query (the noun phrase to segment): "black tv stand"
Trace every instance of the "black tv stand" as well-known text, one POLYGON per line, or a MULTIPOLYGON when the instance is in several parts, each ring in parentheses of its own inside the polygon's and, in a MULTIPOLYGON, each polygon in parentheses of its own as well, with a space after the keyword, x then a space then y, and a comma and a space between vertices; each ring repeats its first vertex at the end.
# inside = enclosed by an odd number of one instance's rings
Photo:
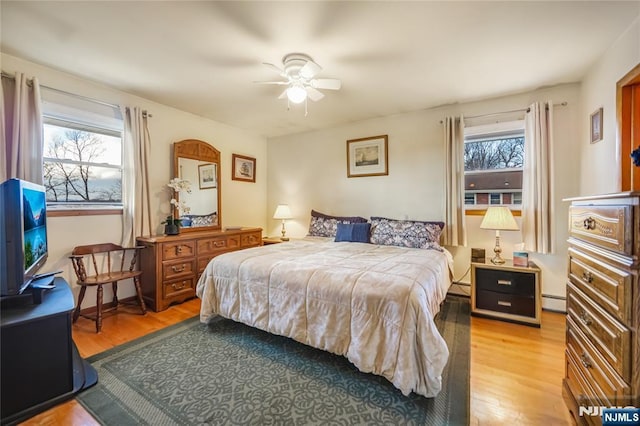
POLYGON ((81 357, 72 339, 71 330, 71 315, 75 306, 73 295, 66 281, 58 276, 53 283, 55 288, 38 291, 46 291, 40 304, 24 303, 27 296, 4 300, 0 312, 0 402, 1 425, 16 424, 74 396, 82 390, 92 386, 97 382, 97 374, 94 368, 81 357))

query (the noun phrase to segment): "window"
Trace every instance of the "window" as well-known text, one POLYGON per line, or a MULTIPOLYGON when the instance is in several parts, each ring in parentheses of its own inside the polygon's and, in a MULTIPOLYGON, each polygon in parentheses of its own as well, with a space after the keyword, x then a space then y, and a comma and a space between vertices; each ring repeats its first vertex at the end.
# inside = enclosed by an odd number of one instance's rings
POLYGON ((524 159, 524 121, 516 121, 482 126, 469 127, 465 129, 464 161, 465 167, 465 206, 473 205, 479 208, 485 208, 489 205, 505 205, 516 206, 522 204, 522 170, 524 159))
POLYGON ((122 149, 121 134, 104 129, 92 128, 75 123, 65 122, 45 117, 44 124, 44 165, 44 184, 47 190, 47 204, 82 204, 88 205, 122 204, 122 149))
POLYGON ((117 106, 48 88, 42 91, 43 109, 43 173, 44 183, 47 193, 47 208, 54 210, 88 210, 121 209, 122 205, 123 148, 122 143, 123 122, 117 106))

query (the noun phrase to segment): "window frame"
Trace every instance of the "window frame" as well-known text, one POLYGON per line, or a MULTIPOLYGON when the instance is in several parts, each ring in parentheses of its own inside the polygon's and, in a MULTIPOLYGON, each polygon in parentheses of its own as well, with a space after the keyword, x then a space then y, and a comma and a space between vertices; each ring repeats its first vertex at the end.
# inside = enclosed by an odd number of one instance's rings
MULTIPOLYGON (((124 129, 118 131, 106 126, 101 126, 98 124, 88 124, 79 120, 77 121, 67 118, 63 118, 48 114, 43 113, 42 118, 43 134, 45 125, 51 125, 72 130, 84 131, 119 138, 121 142, 120 155, 120 165, 105 163, 81 162, 70 160, 62 160, 62 163, 69 164, 79 164, 119 170, 121 178, 121 184, 124 173, 124 129)), ((102 215, 123 215, 123 201, 108 203, 74 202, 53 202, 47 201, 47 214, 51 217, 81 216, 102 215)), ((43 146, 43 167, 45 163, 60 162, 60 159, 45 156, 43 146)))
MULTIPOLYGON (((526 145, 526 138, 524 124, 524 119, 481 125, 465 127, 464 139, 464 143, 479 142, 503 138, 505 139, 517 137, 523 137, 526 145)), ((467 174, 479 174, 496 170, 505 171, 520 171, 524 174, 524 164, 523 167, 496 169, 485 169, 464 171, 463 174, 465 181, 464 200, 463 207, 466 215, 484 215, 488 207, 496 204, 491 204, 491 195, 496 190, 467 191, 466 186, 466 180, 467 174), (477 193, 487 193, 488 197, 488 204, 477 204, 477 193), (468 193, 473 193, 475 204, 466 204, 466 197, 468 193), (467 208, 471 206, 475 208, 467 208)), ((522 201, 518 204, 513 203, 516 197, 512 195, 512 203, 504 206, 509 208, 515 216, 520 216, 522 208, 522 201)), ((505 191, 513 194, 520 193, 520 200, 522 200, 522 188, 515 190, 505 191)), ((500 191, 500 205, 502 205, 503 197, 500 191)))

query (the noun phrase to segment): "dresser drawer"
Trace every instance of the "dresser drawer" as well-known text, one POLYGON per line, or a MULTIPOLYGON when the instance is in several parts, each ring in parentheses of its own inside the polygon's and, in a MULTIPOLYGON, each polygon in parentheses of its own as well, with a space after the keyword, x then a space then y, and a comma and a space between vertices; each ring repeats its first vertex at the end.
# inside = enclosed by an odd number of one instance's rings
POLYGON ((627 255, 632 255, 633 247, 631 219, 632 210, 630 206, 571 206, 569 217, 569 230, 571 236, 591 243, 604 248, 627 255))
POLYGON ((499 312, 508 314, 535 318, 536 312, 535 298, 532 296, 528 297, 519 295, 482 290, 476 291, 476 299, 475 304, 477 309, 499 312))
MULTIPOLYGON (((605 402, 601 401, 596 395, 596 393, 591 387, 588 382, 582 374, 579 366, 580 361, 574 358, 571 352, 567 351, 565 356, 566 368, 566 381, 578 406, 585 407, 598 407, 605 406, 605 402)), ((589 425, 601 425, 600 416, 583 416, 582 419, 589 425)), ((579 408, 577 414, 579 417, 579 408)))
POLYGON ((579 328, 572 318, 572 316, 567 316, 567 350, 574 359, 577 360, 576 366, 581 375, 590 383, 596 397, 609 406, 617 406, 625 402, 625 398, 629 395, 630 389, 628 385, 608 364, 598 351, 588 340, 579 328))
POLYGON ((630 330, 619 322, 597 305, 576 287, 569 283, 567 294, 567 310, 568 314, 592 344, 598 349, 600 353, 624 380, 631 382, 631 334, 630 330))
POLYGON ((504 293, 515 294, 523 296, 529 296, 533 297, 535 294, 535 276, 533 273, 519 272, 504 270, 496 270, 492 269, 476 268, 475 272, 476 278, 476 288, 478 291, 483 290, 504 293))
POLYGON ((571 282, 590 297, 594 299, 608 312, 625 324, 631 324, 632 320, 631 306, 633 302, 632 297, 632 277, 628 272, 614 267, 573 248, 569 248, 569 277, 571 282))
POLYGON ((187 294, 191 293, 195 296, 195 290, 194 279, 195 278, 191 277, 169 282, 163 282, 163 297, 167 299, 174 297, 182 297, 187 294))
POLYGON ((163 262, 163 269, 162 280, 165 281, 173 280, 182 277, 194 276, 195 272, 195 259, 192 258, 179 261, 163 262))
POLYGON ((207 255, 213 255, 228 251, 234 250, 240 247, 240 235, 235 235, 233 236, 219 236, 221 237, 203 239, 198 241, 198 256, 207 255))
POLYGON ((262 236, 261 232, 259 233, 254 233, 242 234, 241 237, 241 247, 245 248, 246 247, 250 247, 257 246, 261 245, 262 240, 262 236))
POLYGON ((195 242, 192 240, 185 241, 180 241, 164 243, 162 246, 162 260, 169 260, 189 257, 193 257, 195 253, 195 242))

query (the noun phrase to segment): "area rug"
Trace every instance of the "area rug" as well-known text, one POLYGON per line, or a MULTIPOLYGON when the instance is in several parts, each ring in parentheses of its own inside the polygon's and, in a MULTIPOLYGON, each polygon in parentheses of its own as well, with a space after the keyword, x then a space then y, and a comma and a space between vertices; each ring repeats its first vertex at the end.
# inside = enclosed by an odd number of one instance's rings
POLYGON ((98 384, 78 395, 77 400, 103 425, 297 425, 320 424, 353 425, 368 424, 401 425, 468 425, 469 418, 469 299, 449 295, 435 321, 450 350, 450 358, 443 375, 443 390, 434 398, 426 398, 413 394, 405 396, 382 377, 360 372, 345 358, 315 349, 286 338, 269 334, 226 319, 217 319, 208 325, 199 323, 198 316, 89 358, 99 375, 98 384))

